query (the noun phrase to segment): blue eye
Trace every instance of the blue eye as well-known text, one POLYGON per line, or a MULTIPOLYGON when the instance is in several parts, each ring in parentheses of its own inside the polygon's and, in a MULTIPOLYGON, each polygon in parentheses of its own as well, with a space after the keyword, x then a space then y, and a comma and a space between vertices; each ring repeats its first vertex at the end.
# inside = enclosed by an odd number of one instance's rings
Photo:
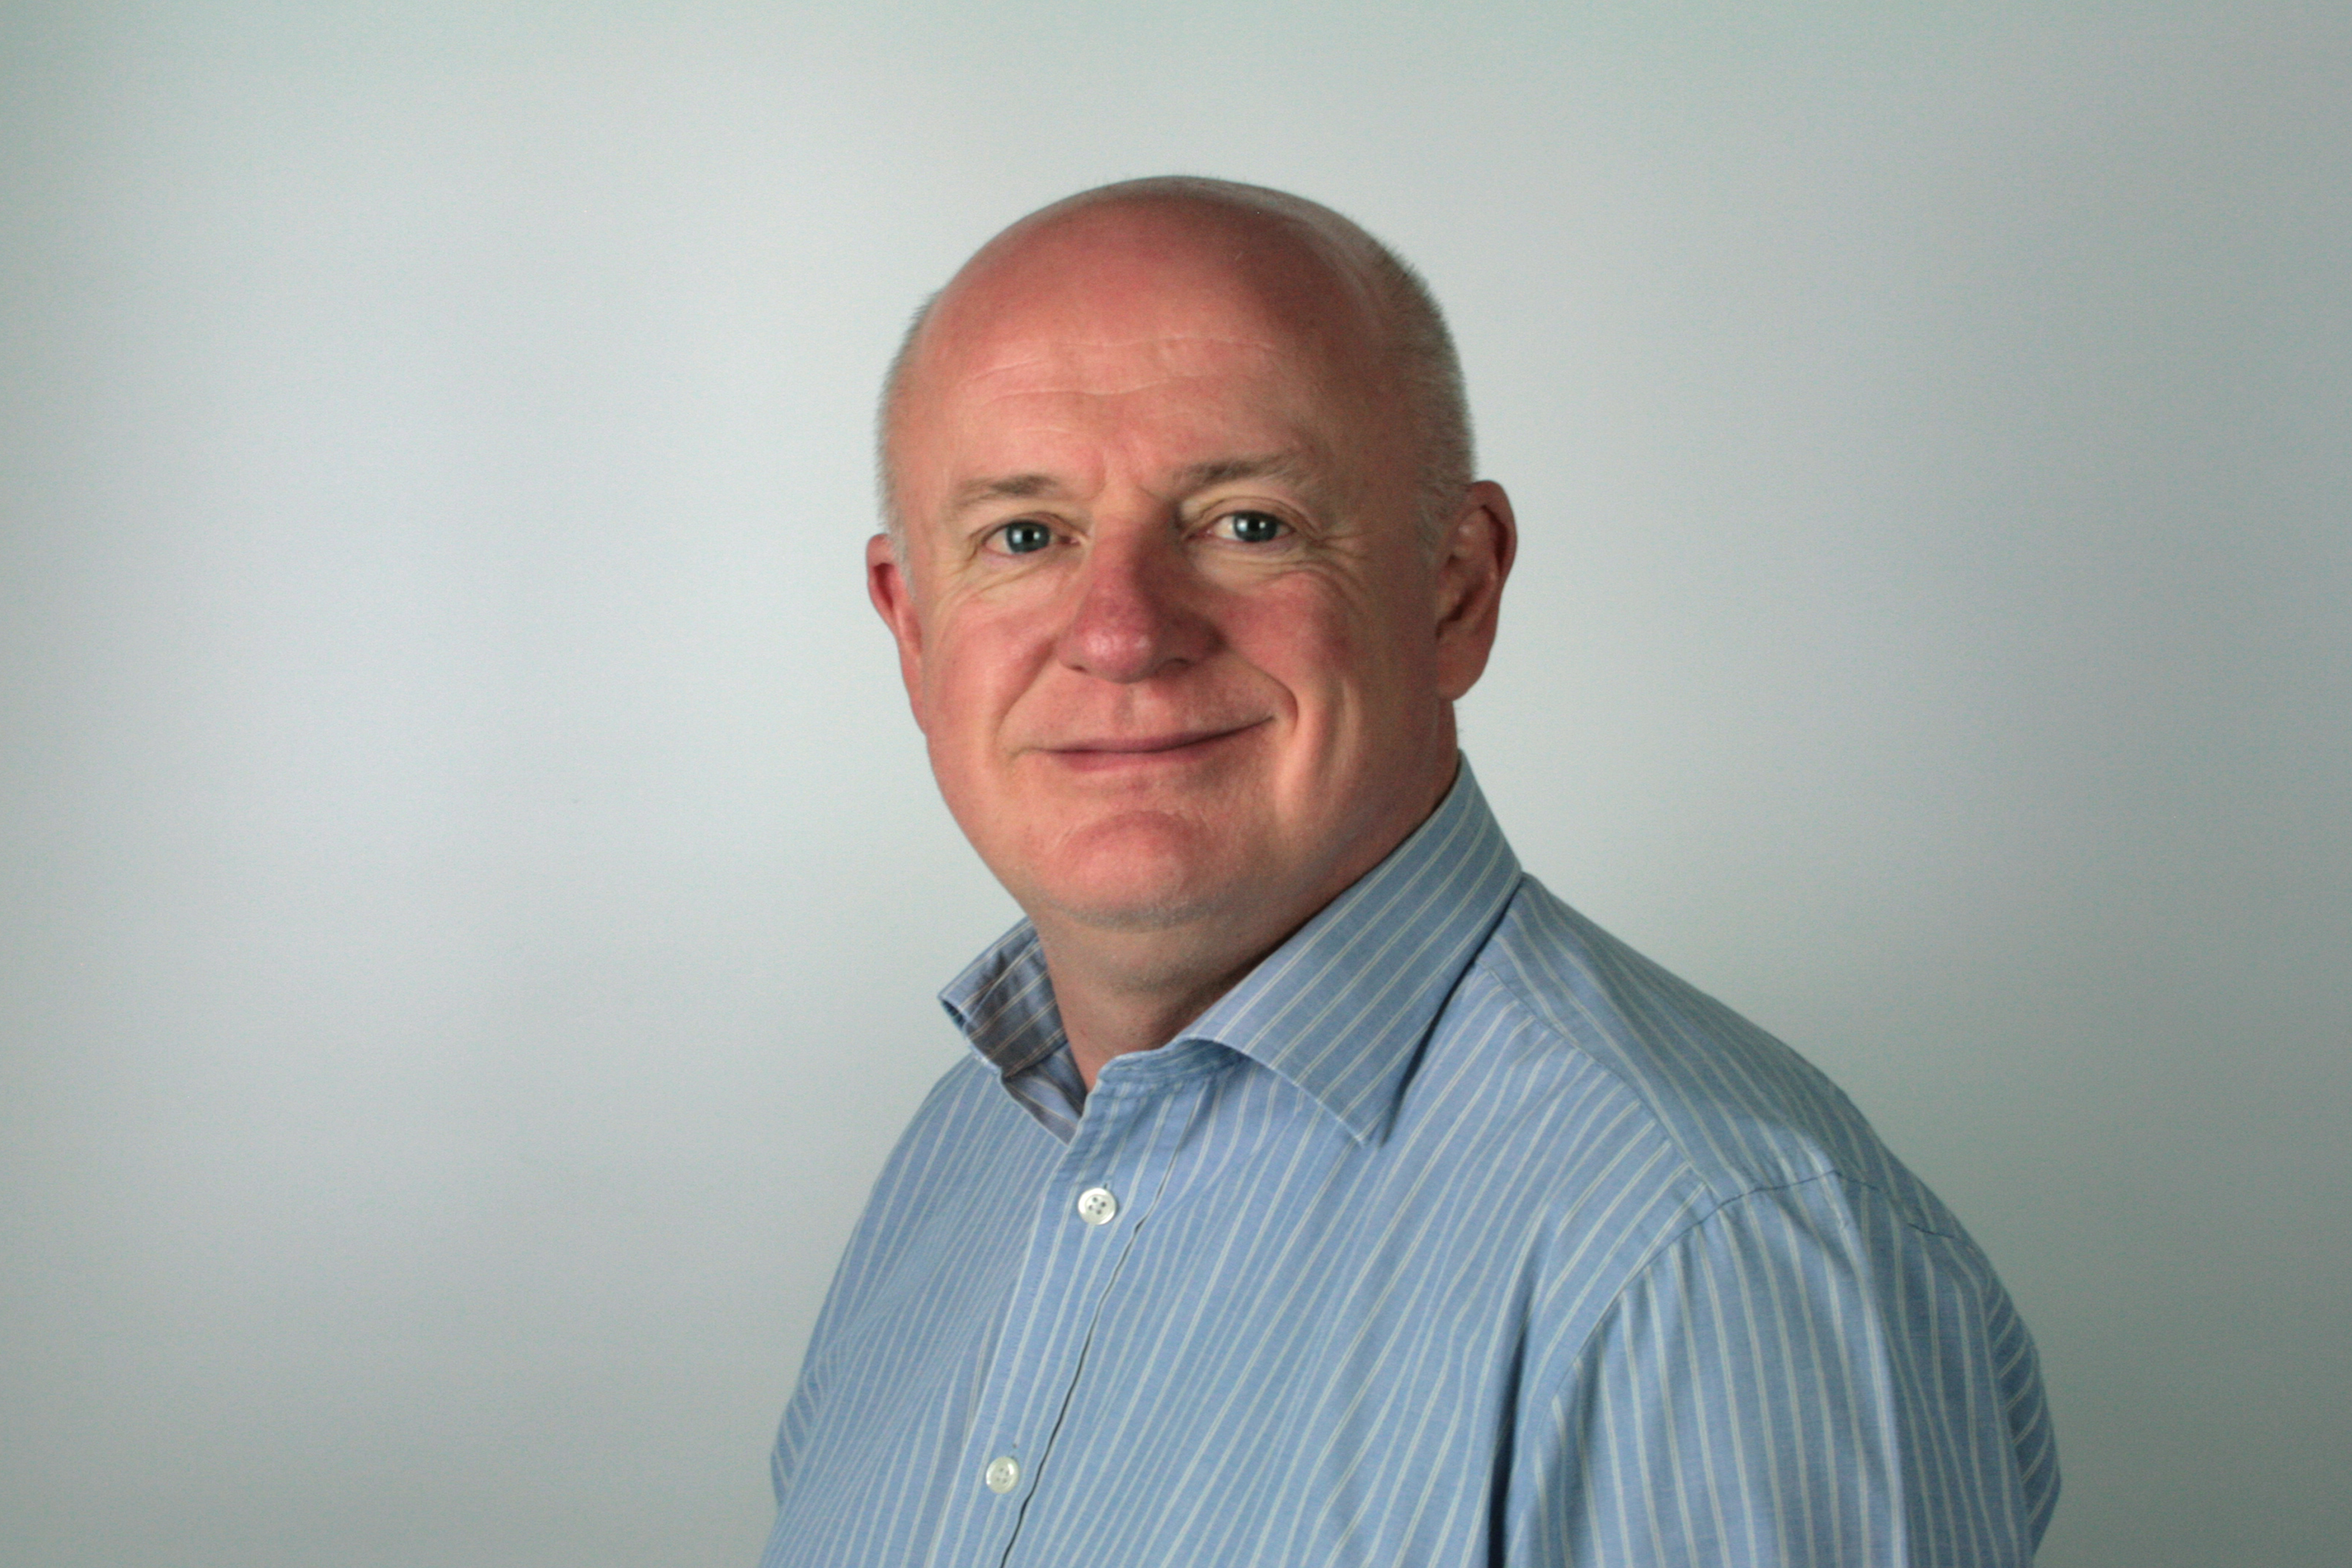
POLYGON ((1221 521, 1229 530, 1232 537, 1240 543, 1269 543, 1281 536, 1287 527, 1282 520, 1269 513, 1253 510, 1238 510, 1225 515, 1221 521))
POLYGON ((1034 552, 1046 548, 1053 541, 1052 531, 1045 524, 1028 520, 1005 524, 996 531, 1003 549, 1008 553, 1016 554, 1034 552))

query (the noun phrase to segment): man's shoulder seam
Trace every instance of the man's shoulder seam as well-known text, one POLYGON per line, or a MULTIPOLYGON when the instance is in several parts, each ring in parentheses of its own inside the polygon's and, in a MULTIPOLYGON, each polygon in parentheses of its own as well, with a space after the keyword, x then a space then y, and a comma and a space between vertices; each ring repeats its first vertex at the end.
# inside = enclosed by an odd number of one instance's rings
POLYGON ((1936 1241, 1956 1245, 1982 1268, 1981 1254, 1966 1233, 1918 1225, 1906 1215, 1902 1205, 1875 1184, 1832 1167, 1816 1173, 1780 1182, 1761 1183, 1718 1198, 1710 1205, 1691 1204, 1672 1227, 1662 1229, 1648 1249, 1627 1268, 1607 1300, 1597 1311, 1569 1364, 1581 1363, 1631 1293, 1650 1279, 1664 1259, 1676 1252, 1731 1211, 1770 1194, 1830 1183, 1869 1194, 1899 1228, 1936 1241))
POLYGON ((1525 1027, 1536 1031, 1606 1079, 1612 1089, 1638 1108, 1644 1125, 1674 1152, 1679 1168, 1675 1174, 1687 1178, 1716 1201, 1708 1214, 1753 1192, 1790 1185, 1835 1173, 1835 1166, 1825 1164, 1818 1170, 1765 1176, 1750 1172, 1738 1173, 1751 1179, 1737 1183, 1725 1183, 1693 1155, 1688 1141, 1654 1102, 1652 1095, 1616 1064, 1591 1049, 1491 959, 1492 942, 1475 958, 1465 976, 1476 975, 1490 983, 1525 1027))

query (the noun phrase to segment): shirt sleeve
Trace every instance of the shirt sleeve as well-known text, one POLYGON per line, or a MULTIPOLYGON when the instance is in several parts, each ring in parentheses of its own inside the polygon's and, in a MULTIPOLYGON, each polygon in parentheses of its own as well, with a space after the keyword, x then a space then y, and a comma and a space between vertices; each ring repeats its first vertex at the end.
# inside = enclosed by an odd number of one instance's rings
POLYGON ((1629 1283, 1583 1345, 1559 1348, 1552 1365, 1534 1352, 1505 1516, 1510 1565, 1759 1564, 1785 1568, 1984 1568, 2029 1563, 2057 1497, 2056 1458, 2032 1344, 1989 1266, 1969 1239, 1906 1224, 1874 1190, 1831 1175, 1744 1195, 1707 1215, 1662 1250, 1629 1283))

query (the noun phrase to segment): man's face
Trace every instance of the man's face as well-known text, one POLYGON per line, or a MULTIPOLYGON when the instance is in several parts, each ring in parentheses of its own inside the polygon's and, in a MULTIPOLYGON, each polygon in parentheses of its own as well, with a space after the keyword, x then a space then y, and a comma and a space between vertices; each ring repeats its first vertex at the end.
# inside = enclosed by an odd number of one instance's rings
POLYGON ((1415 536, 1414 444, 1395 407, 1353 391, 1374 384, 1360 331, 1328 302, 1328 279, 1234 270, 1230 249, 1115 222, 1045 240, 960 286, 935 314, 901 406, 891 458, 905 532, 903 569, 880 540, 869 555, 871 588, 898 640, 907 686, 946 801, 983 858, 1042 927, 1152 930, 1223 919, 1286 930, 1360 875, 1431 809, 1454 767, 1450 701, 1475 678, 1486 643, 1466 664, 1440 628, 1461 586, 1415 536))

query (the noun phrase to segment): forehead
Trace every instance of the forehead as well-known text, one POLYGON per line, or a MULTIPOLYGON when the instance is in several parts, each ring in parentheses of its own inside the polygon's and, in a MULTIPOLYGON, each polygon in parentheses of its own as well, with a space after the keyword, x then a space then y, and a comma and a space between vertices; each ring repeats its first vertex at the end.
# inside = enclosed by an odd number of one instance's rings
POLYGON ((1347 403, 1345 379, 1330 374, 1319 356, 1282 342, 1196 332, 1112 339, 1059 339, 1007 332, 984 344, 985 349, 926 377, 909 411, 911 426, 958 448, 1004 441, 1150 442, 1164 445, 1210 440, 1265 425, 1320 424, 1347 403))
POLYGON ((1020 459, 1043 467, 1087 468, 1103 464, 1196 466, 1277 447, 1319 459, 1361 445, 1360 432, 1378 413, 1367 392, 1381 380, 1366 363, 1370 335, 1352 298, 1318 260, 1264 245, 1201 244, 1199 236, 1134 231, 1051 237, 1008 258, 982 258, 942 299, 919 341, 896 416, 890 460, 909 511, 969 478, 966 468, 1020 459))

